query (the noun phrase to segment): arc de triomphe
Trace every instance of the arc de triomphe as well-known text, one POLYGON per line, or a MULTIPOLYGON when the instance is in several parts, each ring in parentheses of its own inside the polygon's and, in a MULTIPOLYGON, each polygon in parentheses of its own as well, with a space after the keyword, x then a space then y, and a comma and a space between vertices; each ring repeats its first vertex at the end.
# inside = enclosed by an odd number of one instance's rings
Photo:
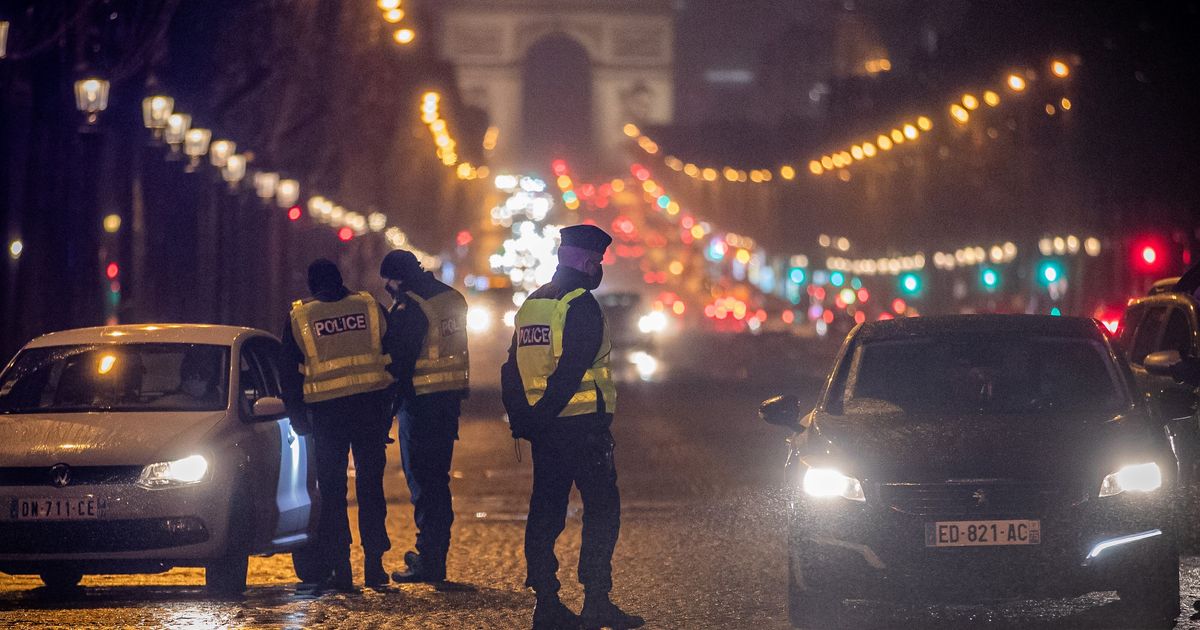
POLYGON ((440 57, 456 66, 458 86, 466 102, 485 111, 501 136, 493 160, 500 167, 515 165, 522 142, 523 65, 531 47, 548 37, 564 36, 575 41, 586 51, 592 68, 592 138, 601 152, 601 163, 611 167, 624 167, 621 145, 625 139, 622 130, 624 123, 669 124, 673 117, 673 72, 674 14, 669 0, 440 0, 436 5, 439 16, 440 57))

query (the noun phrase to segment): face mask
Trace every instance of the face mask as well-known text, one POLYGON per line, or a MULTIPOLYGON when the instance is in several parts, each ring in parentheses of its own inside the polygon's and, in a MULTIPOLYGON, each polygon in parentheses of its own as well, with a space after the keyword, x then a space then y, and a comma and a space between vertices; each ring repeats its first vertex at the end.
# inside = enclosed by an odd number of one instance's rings
POLYGON ((598 288, 601 283, 603 276, 603 267, 597 266, 594 272, 588 275, 587 278, 585 288, 589 290, 594 290, 598 288))
POLYGON ((197 378, 190 377, 181 383, 181 389, 190 396, 197 398, 204 396, 207 390, 207 382, 197 378))

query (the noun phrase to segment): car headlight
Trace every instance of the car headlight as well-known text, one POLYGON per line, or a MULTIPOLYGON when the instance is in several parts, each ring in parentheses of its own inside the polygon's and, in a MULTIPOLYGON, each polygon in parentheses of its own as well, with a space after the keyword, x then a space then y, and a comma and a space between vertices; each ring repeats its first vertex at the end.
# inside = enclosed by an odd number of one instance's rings
POLYGON ((191 485, 205 481, 208 477, 209 463, 207 459, 200 455, 193 455, 177 460, 152 464, 144 467, 136 483, 148 488, 161 488, 191 485))
POLYGON ((668 322, 666 315, 660 311, 654 311, 640 317, 638 321, 638 327, 641 332, 645 334, 651 334, 664 332, 667 328, 668 322))
POLYGON ((1099 493, 1099 497, 1105 497, 1117 495, 1127 491, 1134 492, 1148 492, 1156 490, 1162 486, 1162 475, 1159 467, 1155 462, 1126 466, 1114 473, 1108 475, 1103 479, 1099 493))
POLYGON ((467 327, 469 331, 477 333, 486 332, 490 327, 492 323, 492 314, 489 308, 482 307, 469 307, 467 314, 467 327))
POLYGON ((811 496, 819 498, 840 497, 854 501, 864 501, 865 499, 861 483, 858 479, 844 475, 838 471, 830 468, 810 468, 805 472, 802 484, 805 493, 811 496))

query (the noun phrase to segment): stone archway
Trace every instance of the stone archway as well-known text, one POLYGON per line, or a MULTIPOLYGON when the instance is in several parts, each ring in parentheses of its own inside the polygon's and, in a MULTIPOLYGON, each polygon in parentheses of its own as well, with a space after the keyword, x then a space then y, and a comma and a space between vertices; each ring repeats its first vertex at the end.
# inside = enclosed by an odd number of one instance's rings
POLYGON ((522 63, 522 129, 521 148, 522 168, 544 169, 553 159, 564 158, 577 168, 588 170, 595 165, 598 154, 594 139, 592 88, 592 62, 585 49, 572 37, 550 33, 529 47, 522 63))
POLYGON ((500 137, 494 160, 501 167, 519 165, 526 135, 523 123, 524 93, 523 65, 531 49, 549 36, 569 38, 585 51, 591 62, 591 135, 602 165, 613 168, 624 167, 622 126, 627 122, 668 125, 673 119, 673 74, 674 14, 668 0, 443 0, 437 4, 441 57, 456 66, 459 88, 466 102, 487 112, 491 124, 499 127, 500 137))

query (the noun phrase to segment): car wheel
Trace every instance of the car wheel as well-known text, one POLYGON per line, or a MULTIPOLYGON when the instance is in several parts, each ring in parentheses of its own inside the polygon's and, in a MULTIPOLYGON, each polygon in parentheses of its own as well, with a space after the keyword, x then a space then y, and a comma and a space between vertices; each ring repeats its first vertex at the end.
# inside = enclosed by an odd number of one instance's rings
POLYGON ((292 552, 292 558, 294 570, 297 577, 301 582, 311 584, 320 582, 327 578, 329 573, 321 559, 316 545, 311 543, 306 546, 292 552))
POLYGON ((242 594, 246 588, 248 565, 248 544, 253 524, 244 522, 246 513, 244 507, 248 505, 244 489, 239 489, 235 494, 232 502, 227 529, 227 537, 226 549, 223 555, 205 564, 205 587, 210 593, 220 596, 232 596, 242 594))
POLYGON ((1118 596, 1130 607, 1133 618, 1167 628, 1174 627, 1176 619, 1180 613, 1180 596, 1179 557, 1177 549, 1173 548, 1168 552, 1163 553, 1161 559, 1144 574, 1130 576, 1131 582, 1126 588, 1118 589, 1118 596))
POLYGON ((40 573, 40 577, 48 590, 55 591, 64 591, 77 588, 83 576, 81 572, 71 569, 52 569, 40 573))
POLYGON ((833 594, 805 588, 802 583, 803 579, 798 573, 794 560, 790 560, 789 565, 789 618, 791 625, 795 628, 803 628, 822 629, 827 628, 832 621, 836 619, 841 608, 841 599, 833 594))

